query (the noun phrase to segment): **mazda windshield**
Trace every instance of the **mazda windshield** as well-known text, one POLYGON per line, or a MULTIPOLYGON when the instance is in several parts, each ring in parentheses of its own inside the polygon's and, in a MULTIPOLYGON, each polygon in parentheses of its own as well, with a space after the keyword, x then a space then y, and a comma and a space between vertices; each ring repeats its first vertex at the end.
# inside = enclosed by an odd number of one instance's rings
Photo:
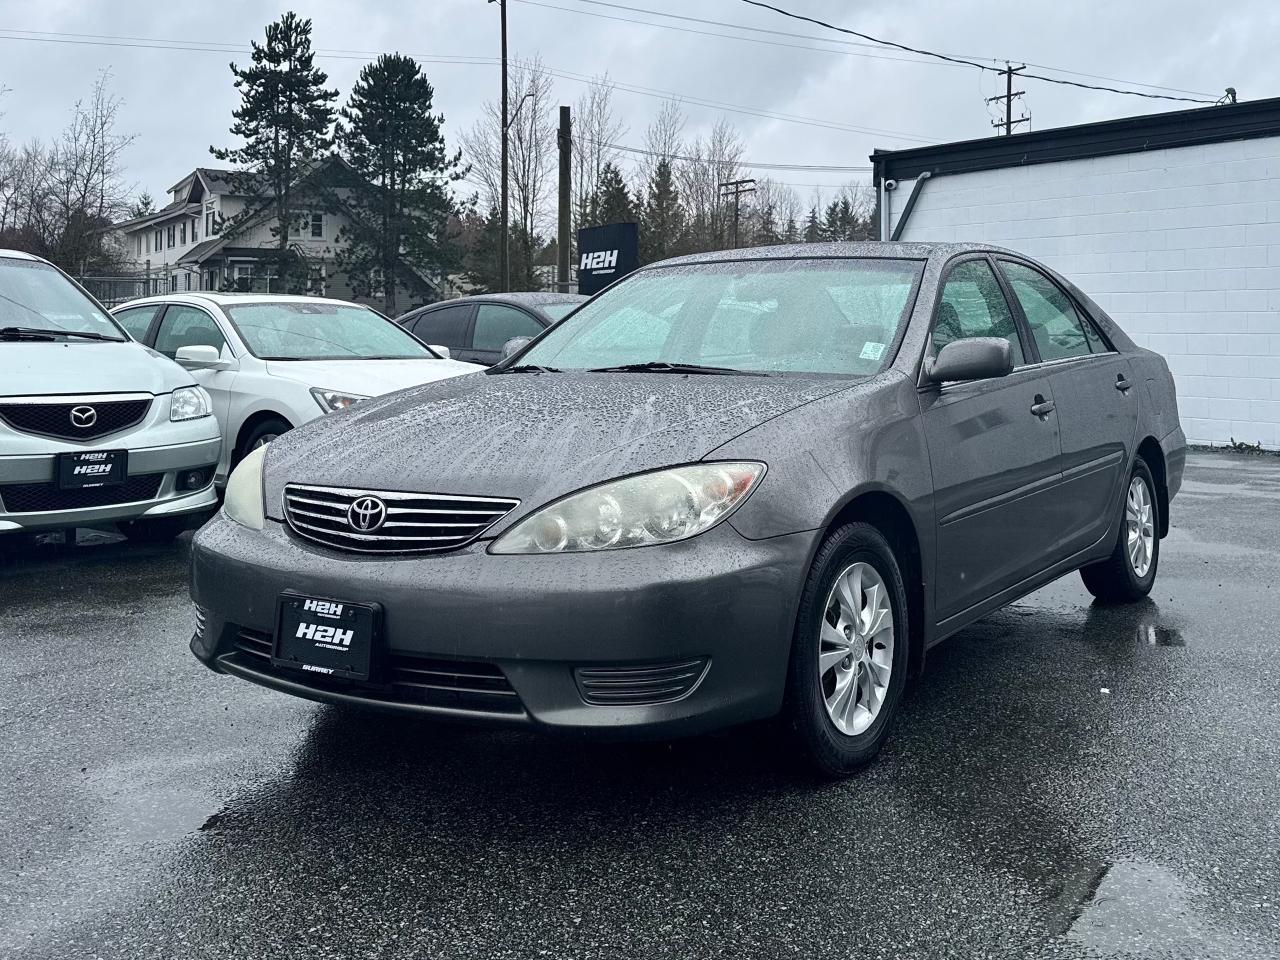
POLYGON ((864 258, 717 262, 661 267, 639 272, 589 301, 515 360, 506 370, 567 370, 770 374, 805 373, 870 376, 887 366, 922 274, 922 260, 864 258))
POLYGON ((66 340, 70 339, 122 341, 126 339, 121 330, 98 305, 57 269, 41 261, 0 255, 0 341, 66 340))
POLYGON ((267 360, 416 359, 433 359, 437 356, 400 326, 368 308, 353 304, 297 301, 249 303, 224 307, 225 311, 248 348, 256 357, 267 360))

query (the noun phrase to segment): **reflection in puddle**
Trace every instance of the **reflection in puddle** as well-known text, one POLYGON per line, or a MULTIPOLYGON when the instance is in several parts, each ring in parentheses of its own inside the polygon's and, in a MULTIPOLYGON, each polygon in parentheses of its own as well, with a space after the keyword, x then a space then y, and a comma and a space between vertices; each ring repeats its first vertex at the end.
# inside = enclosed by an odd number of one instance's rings
POLYGON ((1150 623, 1140 623, 1137 628, 1137 637, 1139 642, 1152 646, 1183 647, 1185 642, 1180 631, 1174 628, 1161 626, 1150 623))
POLYGON ((1067 881, 1062 897, 1080 898, 1074 905, 1064 902, 1054 931, 1090 950, 1104 955, 1147 954, 1168 951, 1184 951, 1191 944, 1202 942, 1207 932, 1206 925, 1193 908, 1193 889, 1175 874, 1162 866, 1138 860, 1121 860, 1111 864, 1096 864, 1067 881))

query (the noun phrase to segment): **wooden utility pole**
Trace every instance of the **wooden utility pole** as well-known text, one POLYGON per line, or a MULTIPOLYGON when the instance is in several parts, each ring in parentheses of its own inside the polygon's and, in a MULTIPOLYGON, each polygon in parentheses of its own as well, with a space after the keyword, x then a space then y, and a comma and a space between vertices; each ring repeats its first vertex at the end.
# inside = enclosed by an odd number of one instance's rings
POLYGON ((1004 120, 997 119, 992 121, 992 126, 998 128, 1003 127, 1005 136, 1012 134, 1014 126, 1030 122, 1030 113, 1015 119, 1012 115, 1012 109, 1014 100, 1023 96, 1025 91, 1013 91, 1013 81, 1014 75, 1026 69, 1025 63, 1014 69, 1006 60, 1006 68, 998 72, 1006 78, 1006 93, 986 99, 987 103, 1004 101, 1004 120))
POLYGON ((570 292, 571 233, 571 162, 572 140, 570 106, 562 105, 559 110, 558 150, 559 164, 558 227, 557 252, 557 287, 559 292, 570 292))
POLYGON ((740 199, 742 195, 755 192, 757 181, 753 178, 749 178, 721 183, 719 185, 721 199, 733 198, 733 218, 732 245, 735 250, 738 246, 739 220, 740 210, 740 199))

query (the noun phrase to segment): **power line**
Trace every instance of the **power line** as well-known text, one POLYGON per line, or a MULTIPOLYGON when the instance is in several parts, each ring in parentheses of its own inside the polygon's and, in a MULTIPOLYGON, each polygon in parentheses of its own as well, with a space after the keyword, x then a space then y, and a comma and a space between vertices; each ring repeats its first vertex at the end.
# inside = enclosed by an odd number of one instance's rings
MULTIPOLYGON (((847 172, 869 172, 872 168, 868 165, 852 166, 770 163, 736 160, 732 162, 737 166, 752 169, 764 169, 768 170, 842 173, 847 172)), ((599 140, 578 134, 574 139, 631 154, 647 156, 670 160, 699 163, 710 162, 704 157, 700 158, 676 154, 671 154, 599 140)))
MULTIPOLYGON (((935 58, 944 61, 967 65, 985 71, 1000 72, 994 67, 978 61, 962 57, 957 57, 882 39, 805 15, 792 12, 759 0, 740 0, 749 5, 770 10, 783 16, 810 23, 896 49, 935 58)), ((1022 77, 1055 84, 1151 99, 1208 104, 1217 104, 1216 100, 1148 93, 1085 83, 1023 72, 1022 77)))
MULTIPOLYGON (((806 39, 825 43, 874 49, 883 49, 881 42, 868 43, 793 33, 717 20, 712 20, 631 6, 602 0, 573 0, 579 3, 668 18, 688 22, 727 27, 734 29, 795 39, 806 39)), ((1049 65, 1026 62, 1027 66, 1048 71, 1127 85, 1207 97, 1213 96, 1204 92, 1098 75, 1049 65)), ((977 55, 952 55, 957 60, 990 60, 994 63, 1006 58, 989 58, 977 55)), ((945 62, 925 59, 882 57, 880 59, 900 60, 904 62, 931 63, 941 65, 945 62)), ((573 10, 572 12, 611 19, 622 19, 587 11, 573 10)), ((520 2, 549 7, 552 5, 536 0, 515 0, 520 2)), ((683 29, 672 25, 651 23, 647 25, 679 30, 683 29)), ((967 66, 967 63, 949 63, 953 66, 967 66)), ((729 36, 721 34, 710 34, 717 36, 729 36)), ((567 9, 556 6, 552 9, 567 9)), ((739 37, 733 39, 749 39, 739 37)))
MULTIPOLYGON (((788 114, 717 101, 676 91, 662 90, 611 80, 610 84, 624 91, 660 99, 681 101, 717 110, 845 132, 927 143, 938 139, 908 133, 849 125, 823 119, 788 114)), ((10 34, 32 34, 36 32, 0 27, 0 40, 21 40, 37 42, 124 48, 134 48, 231 54, 250 52, 248 47, 230 44, 194 43, 178 40, 123 36, 59 34, 44 32, 38 36, 15 36, 10 34)), ((496 58, 454 55, 413 55, 418 61, 446 64, 487 66, 500 62, 496 58)), ((379 56, 375 51, 332 50, 316 49, 316 57, 356 60, 379 56)), ((544 66, 541 68, 551 75, 575 82, 590 83, 597 82, 597 78, 544 66)))

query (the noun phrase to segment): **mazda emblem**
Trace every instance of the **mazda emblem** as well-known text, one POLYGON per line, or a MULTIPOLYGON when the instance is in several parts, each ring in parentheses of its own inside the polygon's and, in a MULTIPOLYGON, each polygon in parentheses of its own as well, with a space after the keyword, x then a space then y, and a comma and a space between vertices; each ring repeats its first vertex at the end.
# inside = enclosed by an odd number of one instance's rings
POLYGON ((347 511, 347 517, 348 523, 353 530, 364 533, 368 533, 378 530, 386 520, 386 506, 379 498, 369 496, 359 498, 352 502, 347 511))
POLYGON ((79 429, 87 429, 93 426, 96 422, 98 417, 97 412, 93 407, 86 405, 80 405, 71 409, 70 414, 70 421, 73 426, 79 429))

